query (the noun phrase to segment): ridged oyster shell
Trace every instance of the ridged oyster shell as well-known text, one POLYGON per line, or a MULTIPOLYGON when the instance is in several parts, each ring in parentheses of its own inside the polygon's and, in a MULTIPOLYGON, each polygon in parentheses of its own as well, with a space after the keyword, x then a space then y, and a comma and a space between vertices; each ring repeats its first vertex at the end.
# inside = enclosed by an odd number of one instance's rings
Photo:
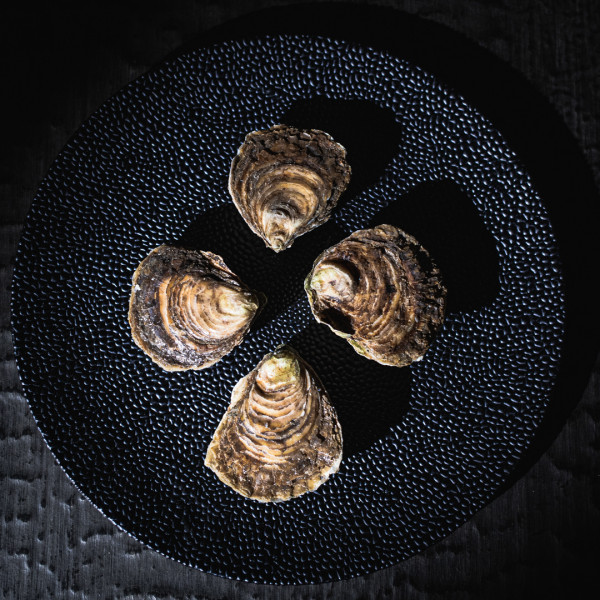
POLYGON ((351 170, 346 160, 346 150, 327 133, 313 129, 299 129, 285 125, 277 125, 267 130, 249 133, 232 162, 229 180, 229 191, 238 210, 251 229, 264 240, 267 246, 278 252, 289 247, 297 237, 311 230, 327 221, 341 194, 349 183, 351 170))
POLYGON ((238 382, 232 393, 231 402, 208 447, 205 463, 225 483, 243 496, 265 502, 287 500, 317 488, 338 470, 342 455, 342 435, 335 411, 322 384, 312 369, 292 348, 284 346, 265 356, 256 368, 238 382))
POLYGON ((153 250, 140 264, 134 274, 129 309, 129 321, 134 341, 151 359, 163 368, 170 371, 207 368, 219 360, 240 343, 264 301, 262 295, 249 289, 225 264, 221 257, 210 252, 197 251, 164 245, 153 250))
POLYGON ((338 335, 347 339, 359 354, 383 364, 402 367, 421 359, 429 347, 444 320, 446 290, 442 282, 439 270, 426 251, 415 238, 393 225, 380 225, 372 229, 358 231, 322 253, 317 259, 305 281, 305 287, 313 314, 318 321, 326 324, 338 335))

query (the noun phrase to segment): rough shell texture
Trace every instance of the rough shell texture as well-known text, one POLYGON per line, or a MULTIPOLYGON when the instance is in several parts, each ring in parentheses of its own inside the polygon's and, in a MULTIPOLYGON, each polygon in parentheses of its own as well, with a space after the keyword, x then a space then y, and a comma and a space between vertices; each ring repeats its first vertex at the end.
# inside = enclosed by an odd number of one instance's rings
POLYGON ((254 370, 238 382, 233 391, 231 403, 208 448, 205 463, 225 483, 244 496, 265 502, 287 500, 316 489, 338 470, 342 455, 342 435, 335 411, 322 384, 310 366, 290 347, 282 347, 265 357, 254 370))
MULTIPOLYGON (((468 101, 443 87, 435 76, 393 55, 345 41, 305 35, 247 39, 215 45, 166 62, 110 98, 68 142, 40 187, 23 231, 13 279, 13 328, 20 376, 35 419, 63 468, 89 499, 122 528, 158 552, 213 574, 262 583, 305 584, 366 575, 424 550, 434 540, 447 535, 498 494, 536 436, 554 388, 565 337, 565 279, 548 211, 523 165, 495 127, 468 101), (330 99, 331 116, 317 126, 326 131, 333 117, 352 122, 360 142, 374 129, 351 99, 362 99, 402 127, 393 156, 379 162, 384 176, 339 204, 327 224, 299 239, 289 251, 276 256, 243 222, 224 188, 231 159, 244 134, 276 122, 294 122, 292 111, 302 102, 312 123, 323 114, 322 95, 330 99), (334 403, 344 434, 344 460, 339 472, 315 492, 281 504, 249 501, 222 484, 202 463, 233 386, 278 344, 290 344, 312 362, 334 403), (315 321, 300 284, 320 252, 351 233, 380 223, 403 223, 437 258, 449 291, 446 322, 423 359, 408 369, 393 369, 359 356, 348 343, 315 321), (156 368, 135 346, 126 317, 132 274, 143 257, 139 248, 153 248, 189 230, 204 248, 216 251, 249 285, 255 282, 245 273, 261 273, 261 286, 275 262, 286 267, 279 277, 288 283, 268 304, 281 306, 259 327, 252 326, 243 343, 210 369, 173 373, 156 368), (271 257, 256 267, 256 253, 271 257)), ((399 44, 412 37, 403 27, 397 27, 399 44)), ((389 128, 380 127, 380 138, 387 139, 389 128)))
POLYGON ((269 129, 249 133, 232 162, 229 180, 229 191, 238 210, 252 230, 264 240, 267 246, 278 252, 289 247, 297 237, 313 229, 328 220, 341 194, 349 183, 351 170, 346 160, 346 152, 343 146, 335 142, 329 134, 316 129, 300 129, 284 125, 278 125, 269 129))
POLYGON ((226 265, 221 257, 210 252, 196 251, 164 245, 153 250, 140 264, 134 274, 129 309, 129 320, 134 341, 151 359, 166 370, 202 369, 211 366, 241 342, 261 305, 262 299, 260 295, 248 289, 226 265))
POLYGON ((337 334, 347 339, 358 353, 385 365, 404 366, 422 358, 444 319, 446 289, 442 284, 439 271, 427 252, 414 238, 393 225, 380 225, 372 229, 357 231, 319 256, 306 280, 305 286, 313 313, 319 322, 325 323, 337 334))

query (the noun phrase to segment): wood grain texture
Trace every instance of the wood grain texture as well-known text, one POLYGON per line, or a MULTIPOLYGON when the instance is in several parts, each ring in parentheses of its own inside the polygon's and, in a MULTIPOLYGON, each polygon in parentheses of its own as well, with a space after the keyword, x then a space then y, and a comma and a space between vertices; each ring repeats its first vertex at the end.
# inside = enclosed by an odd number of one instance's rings
MULTIPOLYGON (((596 579, 600 525, 600 362, 596 363, 585 392, 556 440, 523 478, 454 533, 422 553, 394 567, 353 580, 315 586, 276 587, 233 582, 185 567, 147 549, 114 526, 77 492, 46 447, 20 391, 10 332, 10 279, 20 231, 36 189, 54 158, 77 128, 108 97, 202 31, 252 9, 292 3, 267 1, 194 2, 190 0, 155 8, 101 6, 95 3, 66 11, 55 6, 22 4, 0 14, 4 89, 11 108, 4 111, 4 143, 0 152, 0 598, 64 598, 82 600, 106 598, 207 599, 318 599, 441 598, 448 599, 584 597, 585 583, 596 579)), ((593 0, 564 2, 556 0, 476 2, 469 0, 390 0, 378 2, 457 29, 516 68, 550 101, 578 142, 600 188, 600 11, 593 0)))

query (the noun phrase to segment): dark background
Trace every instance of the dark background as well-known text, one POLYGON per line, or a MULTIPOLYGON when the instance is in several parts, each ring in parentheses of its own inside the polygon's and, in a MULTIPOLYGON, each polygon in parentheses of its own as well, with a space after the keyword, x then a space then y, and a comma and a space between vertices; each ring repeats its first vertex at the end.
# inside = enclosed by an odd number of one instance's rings
MULTIPOLYGON (((162 599, 281 598, 518 598, 591 597, 586 584, 596 582, 600 553, 600 395, 599 362, 582 361, 590 379, 586 389, 564 390, 563 428, 532 467, 506 491, 453 534, 422 553, 394 567, 354 580, 316 586, 274 587, 233 582, 186 568, 145 548, 110 523, 77 492, 46 449, 20 390, 10 335, 10 280, 15 252, 25 215, 41 179, 70 136, 109 96, 208 29, 257 8, 290 4, 284 1, 202 3, 189 1, 152 6, 146 3, 59 5, 22 3, 17 7, 0 9, 1 76, 4 107, 1 112, 0 219, 0 598, 158 598, 162 599)), ((463 0, 391 0, 375 4, 393 7, 458 31, 512 66, 537 90, 544 111, 551 107, 558 122, 562 122, 577 154, 564 164, 588 165, 597 189, 600 183, 600 10, 595 2, 526 1, 482 2, 463 0)), ((593 281, 597 272, 596 257, 582 257, 593 281)))

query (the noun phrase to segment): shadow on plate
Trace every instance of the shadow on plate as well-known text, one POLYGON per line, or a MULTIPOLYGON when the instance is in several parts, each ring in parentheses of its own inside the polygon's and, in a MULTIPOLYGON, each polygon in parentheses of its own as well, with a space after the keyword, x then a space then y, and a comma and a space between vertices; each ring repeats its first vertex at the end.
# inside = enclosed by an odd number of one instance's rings
POLYGON ((494 239, 485 227, 470 198, 453 182, 439 181, 419 185, 380 211, 371 222, 370 227, 386 223, 399 227, 415 237, 427 250, 439 268, 448 291, 447 312, 467 311, 489 304, 499 291, 498 270, 498 259, 494 239))
MULTIPOLYGON (((600 215, 597 189, 579 145, 549 102, 528 81, 509 65, 471 40, 444 26, 391 8, 341 3, 311 3, 263 10, 243 16, 203 35, 202 45, 238 38, 248 38, 248 31, 255 37, 271 34, 319 35, 369 46, 378 50, 389 51, 433 74, 440 82, 457 91, 491 121, 520 159, 546 206, 556 235, 562 260, 567 314, 561 364, 543 421, 538 428, 530 446, 496 494, 501 493, 527 472, 556 437, 584 391, 599 350, 600 326, 595 295, 589 293, 589 261, 584 258, 600 255, 600 239, 596 230, 600 215)), ((197 40, 179 52, 198 46, 197 40)))
POLYGON ((315 322, 291 339, 290 343, 315 369, 336 409, 343 433, 344 453, 347 457, 366 449, 378 440, 386 437, 393 426, 399 424, 409 405, 410 393, 411 371, 407 368, 397 368, 381 365, 374 361, 365 359, 356 353, 347 341, 333 334, 327 326, 315 322))
POLYGON ((277 253, 266 246, 262 239, 251 230, 240 215, 234 205, 232 203, 204 212, 189 227, 180 238, 171 242, 175 245, 197 250, 209 250, 221 256, 230 269, 248 286, 267 295, 267 302, 252 328, 259 329, 269 322, 304 295, 303 280, 309 272, 315 259, 322 250, 336 243, 345 236, 343 231, 331 221, 297 239, 291 247, 283 252, 277 253))
MULTIPOLYGON (((228 266, 249 286, 267 295, 267 302, 254 327, 259 329, 304 295, 303 283, 315 260, 321 252, 345 237, 344 231, 331 220, 295 240, 292 247, 283 252, 275 253, 248 227, 231 201, 218 208, 209 210, 198 217, 179 239, 170 241, 175 245, 198 250, 209 250, 222 256, 228 266)), ((349 198, 360 193, 376 182, 397 153, 401 133, 391 110, 382 108, 371 102, 361 101, 329 100, 324 97, 296 102, 284 116, 282 122, 303 128, 317 128, 327 132, 347 148, 350 164, 361 165, 353 170, 350 185, 341 196, 338 208, 349 198), (375 135, 378 143, 372 143, 375 135), (347 123, 354 123, 349 129, 347 123)))
POLYGON ((348 161, 352 169, 351 179, 348 187, 342 195, 338 204, 338 211, 350 199, 377 182, 383 174, 385 169, 399 153, 399 147, 402 137, 402 131, 391 109, 381 107, 372 102, 364 100, 335 100, 317 96, 310 99, 296 101, 282 116, 283 123, 303 128, 320 129, 328 133, 346 148, 348 161))

